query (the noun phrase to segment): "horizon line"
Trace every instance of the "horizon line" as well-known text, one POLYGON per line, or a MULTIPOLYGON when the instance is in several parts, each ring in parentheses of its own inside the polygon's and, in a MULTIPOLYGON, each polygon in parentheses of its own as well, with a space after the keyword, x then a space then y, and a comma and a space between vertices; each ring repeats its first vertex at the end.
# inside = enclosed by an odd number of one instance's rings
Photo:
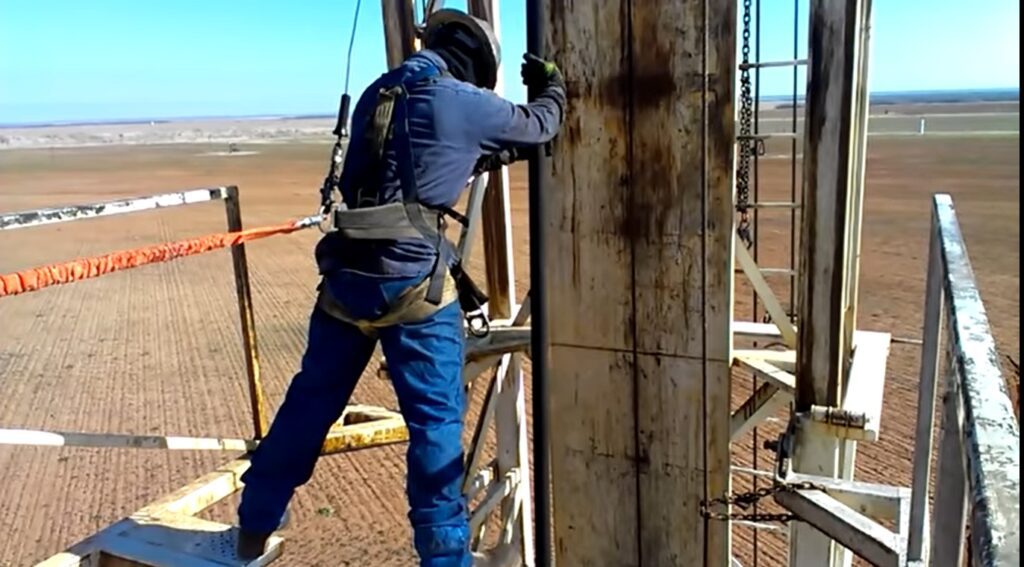
MULTIPOLYGON (((46 121, 26 121, 0 122, 0 129, 59 127, 63 126, 102 126, 145 124, 162 124, 194 121, 237 120, 252 121, 259 120, 272 121, 293 120, 332 119, 337 117, 332 112, 312 112, 273 113, 209 115, 176 115, 127 117, 103 119, 58 119, 46 121)), ((1011 102, 1012 98, 1002 97, 990 99, 982 98, 986 95, 1000 94, 1007 95, 1014 94, 1019 103, 1019 87, 991 87, 979 88, 884 91, 869 91, 870 97, 883 99, 871 103, 893 104, 885 99, 892 97, 922 97, 926 100, 906 100, 898 102, 917 103, 958 103, 1011 102), (964 100, 946 100, 941 97, 959 94, 973 94, 982 96, 964 100)), ((760 95, 760 102, 791 102, 794 98, 793 93, 760 95)), ((804 97, 801 93, 795 97, 799 104, 803 102, 804 97)))

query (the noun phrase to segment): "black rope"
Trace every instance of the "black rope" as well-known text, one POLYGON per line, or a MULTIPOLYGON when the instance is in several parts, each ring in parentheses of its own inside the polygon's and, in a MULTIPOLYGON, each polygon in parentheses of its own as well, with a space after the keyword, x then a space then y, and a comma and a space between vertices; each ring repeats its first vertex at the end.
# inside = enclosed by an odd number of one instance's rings
POLYGON ((348 50, 346 58, 346 65, 344 87, 343 91, 346 95, 349 91, 349 82, 351 66, 351 62, 354 44, 358 27, 358 23, 361 4, 361 0, 357 0, 348 50))

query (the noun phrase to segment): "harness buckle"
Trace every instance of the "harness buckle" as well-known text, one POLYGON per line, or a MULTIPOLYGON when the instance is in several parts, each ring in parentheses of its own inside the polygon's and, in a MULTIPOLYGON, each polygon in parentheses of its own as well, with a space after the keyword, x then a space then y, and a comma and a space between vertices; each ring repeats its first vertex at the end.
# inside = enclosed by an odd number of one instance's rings
POLYGON ((478 338, 484 338, 490 333, 490 320, 482 308, 465 314, 465 318, 470 334, 478 338))

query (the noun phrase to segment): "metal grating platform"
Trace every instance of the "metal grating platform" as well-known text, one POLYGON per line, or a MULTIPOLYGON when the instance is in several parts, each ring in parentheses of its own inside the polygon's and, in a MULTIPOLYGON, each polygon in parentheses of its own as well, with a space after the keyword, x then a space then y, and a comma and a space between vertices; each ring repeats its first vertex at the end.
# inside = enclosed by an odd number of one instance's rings
POLYGON ((134 516, 122 521, 118 526, 104 533, 94 544, 100 558, 99 565, 141 565, 155 567, 173 567, 185 565, 200 567, 255 567, 267 565, 280 556, 282 551, 282 538, 274 536, 268 541, 267 550, 263 556, 250 562, 243 561, 234 556, 238 530, 234 527, 189 516, 180 515, 149 518, 134 516))

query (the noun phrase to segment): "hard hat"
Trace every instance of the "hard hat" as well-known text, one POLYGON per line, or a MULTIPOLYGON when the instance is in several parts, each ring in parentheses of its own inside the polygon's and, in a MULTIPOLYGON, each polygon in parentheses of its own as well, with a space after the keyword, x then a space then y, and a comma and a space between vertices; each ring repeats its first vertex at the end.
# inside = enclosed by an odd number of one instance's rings
POLYGON ((490 24, 483 20, 456 9, 441 9, 431 14, 428 18, 424 27, 423 36, 423 45, 428 49, 435 47, 437 40, 446 34, 438 34, 440 30, 449 26, 456 26, 468 32, 473 41, 475 54, 480 58, 481 68, 476 70, 480 74, 478 78, 481 88, 493 89, 497 81, 497 72, 501 60, 500 47, 490 24))

